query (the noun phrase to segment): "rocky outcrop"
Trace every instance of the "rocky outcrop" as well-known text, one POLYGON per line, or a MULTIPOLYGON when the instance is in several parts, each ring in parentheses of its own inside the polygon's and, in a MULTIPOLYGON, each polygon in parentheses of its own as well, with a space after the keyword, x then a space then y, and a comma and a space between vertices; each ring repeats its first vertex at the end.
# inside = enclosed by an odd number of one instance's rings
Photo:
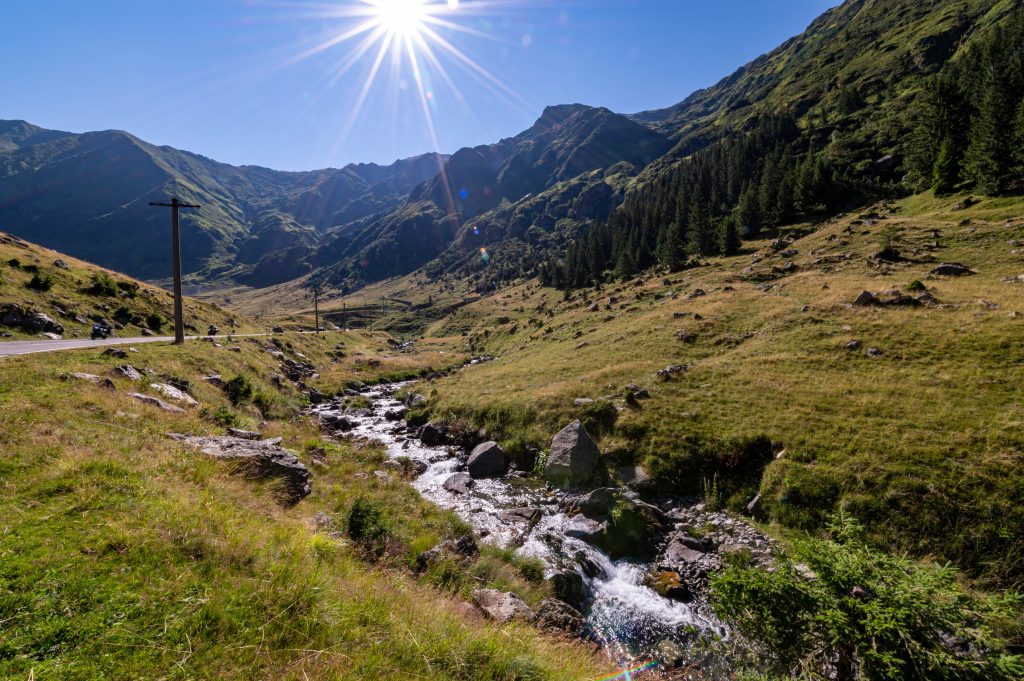
POLYGON ((461 561, 473 559, 479 555, 479 548, 472 535, 466 535, 456 540, 447 540, 424 552, 417 556, 417 568, 421 571, 427 569, 432 565, 446 558, 450 558, 461 561))
POLYGON ((418 439, 426 446, 430 447, 443 445, 447 443, 447 430, 442 426, 432 423, 428 423, 421 427, 417 434, 418 439))
POLYGON ((467 468, 470 476, 475 479, 499 477, 505 474, 507 467, 507 459, 501 447, 495 441, 489 441, 477 445, 473 450, 467 462, 467 468))
POLYGON ((64 333, 64 327, 58 322, 46 314, 28 309, 13 303, 0 304, 0 325, 18 328, 29 333, 39 333, 46 332, 60 335, 64 333))
POLYGON ((511 592, 503 592, 493 589, 479 589, 473 592, 473 601, 487 617, 501 623, 517 619, 529 622, 535 620, 535 615, 525 602, 511 592))
POLYGON ((301 463, 296 456, 279 446, 280 439, 256 441, 231 436, 190 436, 171 433, 169 437, 182 442, 214 458, 234 462, 242 466, 247 476, 259 480, 277 478, 283 480, 284 500, 289 504, 295 504, 309 494, 311 490, 310 480, 311 476, 306 466, 301 463))
POLYGON ((143 375, 136 368, 131 365, 123 365, 114 368, 110 372, 111 375, 117 377, 125 378, 131 381, 140 381, 143 379, 143 375))
POLYGON ((129 393, 129 397, 131 397, 142 402, 168 412, 181 414, 186 413, 184 409, 176 405, 171 404, 158 398, 140 393, 129 393))
POLYGON ((557 599, 569 605, 578 610, 584 609, 588 598, 587 590, 582 575, 573 570, 564 570, 553 573, 547 580, 551 587, 551 591, 557 599))
POLYGON ((199 402, 190 395, 177 387, 167 384, 155 383, 150 385, 150 388, 159 393, 164 397, 190 406, 198 406, 199 402))
POLYGON ((579 488, 596 482, 601 478, 599 466, 600 453, 596 444, 578 419, 565 427, 554 436, 544 471, 544 478, 553 485, 563 488, 579 488))

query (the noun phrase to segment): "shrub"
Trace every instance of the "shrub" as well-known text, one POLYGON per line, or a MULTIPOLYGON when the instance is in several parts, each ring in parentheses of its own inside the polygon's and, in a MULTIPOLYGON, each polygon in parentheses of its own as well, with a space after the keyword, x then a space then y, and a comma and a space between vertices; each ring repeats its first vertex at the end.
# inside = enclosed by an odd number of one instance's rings
POLYGON ((53 287, 54 283, 53 279, 45 273, 36 273, 26 285, 30 289, 37 291, 44 292, 48 291, 53 287))
POLYGON ((222 406, 216 412, 210 413, 207 409, 203 415, 209 418, 215 423, 223 427, 237 427, 239 423, 238 417, 230 410, 222 406))
POLYGON ((383 511, 378 504, 364 497, 360 497, 355 501, 350 509, 347 520, 347 533, 350 538, 375 555, 380 555, 383 551, 387 540, 391 533, 388 521, 383 511))
POLYGON ((890 261, 897 261, 901 259, 901 254, 898 248, 899 237, 895 227, 887 226, 880 232, 880 251, 875 255, 880 259, 890 261))
POLYGON ((104 272, 98 272, 91 275, 92 285, 84 291, 90 295, 112 296, 117 295, 118 288, 112 277, 104 272))
POLYGON ((254 390, 251 382, 243 375, 239 375, 226 382, 224 389, 230 401, 236 406, 247 403, 252 399, 254 390))
POLYGON ((761 648, 760 671, 798 679, 872 680, 1017 680, 1024 671, 1020 658, 1003 653, 1004 643, 993 631, 993 624, 1020 606, 1019 596, 976 597, 961 589, 954 568, 932 564, 923 565, 870 548, 864 540, 862 528, 853 520, 839 514, 830 527, 831 539, 796 541, 792 556, 782 557, 774 571, 734 565, 712 579, 713 609, 761 648))
POLYGON ((926 287, 923 283, 918 280, 913 280, 906 286, 906 290, 913 292, 925 291, 926 287))
POLYGON ((772 520, 790 528, 809 530, 821 527, 832 513, 840 494, 840 485, 829 473, 817 467, 790 460, 779 460, 768 469, 761 488, 763 506, 772 520))
POLYGON ((159 332, 164 324, 164 320, 163 317, 155 313, 150 313, 146 318, 147 327, 155 332, 159 332))
POLYGON ((136 282, 122 281, 118 281, 116 284, 117 289, 123 293, 126 296, 130 298, 135 298, 139 290, 139 286, 136 282))

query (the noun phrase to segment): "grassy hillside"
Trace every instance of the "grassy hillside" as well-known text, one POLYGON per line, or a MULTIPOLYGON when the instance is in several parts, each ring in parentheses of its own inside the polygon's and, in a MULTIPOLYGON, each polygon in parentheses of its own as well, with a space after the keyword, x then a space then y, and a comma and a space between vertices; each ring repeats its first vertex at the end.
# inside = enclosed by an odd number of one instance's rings
POLYGON ((1006 587, 1024 585, 1024 521, 1018 501, 1024 493, 1024 410, 1021 391, 1024 311, 1024 206, 1019 199, 990 199, 958 211, 965 197, 936 199, 928 195, 836 219, 775 252, 770 237, 750 243, 742 256, 709 259, 702 267, 666 278, 658 274, 564 299, 561 293, 528 282, 471 303, 428 329, 429 335, 464 335, 467 350, 498 353, 500 359, 437 382, 430 407, 435 417, 466 416, 501 436, 510 447, 545 446, 554 430, 579 416, 603 431, 601 445, 609 464, 643 462, 665 488, 714 497, 738 510, 760 491, 766 519, 780 532, 815 529, 835 509, 844 508, 865 522, 879 544, 918 556, 953 561, 986 583, 1006 587), (742 440, 761 435, 771 438, 777 456, 760 479, 745 477, 742 440), (861 291, 933 294, 938 303, 916 307, 852 305, 861 291), (932 276, 929 270, 947 261, 962 262, 977 273, 966 277, 932 276), (622 390, 632 382, 650 391, 651 399, 626 403, 622 390), (893 262, 875 257, 885 244, 896 247, 901 257, 893 262), (689 368, 665 381, 656 373, 672 364, 689 368), (706 466, 708 449, 721 461, 736 456, 733 466, 706 466), (593 405, 574 406, 575 398, 595 399, 593 405))
MULTIPOLYGON (((65 328, 64 338, 88 337, 94 321, 104 318, 123 324, 124 328, 115 332, 122 336, 137 336, 147 329, 159 334, 173 334, 173 295, 167 291, 0 232, 0 304, 15 304, 50 316, 65 328)), ((226 334, 230 329, 229 320, 235 319, 238 331, 251 331, 255 329, 247 320, 213 305, 186 298, 184 310, 189 333, 205 334, 209 325, 214 323, 226 334)), ((15 327, 0 326, 0 332, 8 333, 17 338, 32 338, 36 335, 15 327)))
POLYGON ((141 346, 128 360, 151 375, 140 383, 114 377, 115 390, 65 376, 71 371, 103 375, 119 361, 90 350, 0 360, 0 471, 5 501, 0 510, 0 678, 112 678, 565 679, 591 678, 605 670, 580 644, 546 638, 534 629, 516 625, 498 628, 483 621, 463 599, 474 588, 488 584, 517 591, 533 604, 545 594, 534 567, 489 549, 459 574, 413 576, 410 568, 417 553, 467 529, 456 518, 427 504, 400 478, 374 475, 384 460, 380 449, 326 441, 301 410, 305 398, 292 386, 276 387, 270 378, 279 370, 271 351, 305 356, 323 370, 322 389, 353 379, 376 380, 378 374, 458 361, 459 354, 439 354, 445 343, 426 347, 422 354, 394 356, 387 349, 385 333, 242 340, 238 354, 204 343, 141 346), (278 505, 273 484, 252 482, 226 464, 211 460, 166 437, 168 432, 221 434, 229 423, 279 437, 313 471, 312 494, 291 509, 278 505), (154 376, 187 381, 201 406, 170 414, 128 397, 130 391, 148 392, 154 376), (383 511, 383 544, 364 544, 349 538, 347 517, 357 498, 383 511), (220 389, 199 379, 210 372, 247 378, 253 398, 233 404, 220 389), (338 345, 382 361, 380 369, 331 362, 338 345))

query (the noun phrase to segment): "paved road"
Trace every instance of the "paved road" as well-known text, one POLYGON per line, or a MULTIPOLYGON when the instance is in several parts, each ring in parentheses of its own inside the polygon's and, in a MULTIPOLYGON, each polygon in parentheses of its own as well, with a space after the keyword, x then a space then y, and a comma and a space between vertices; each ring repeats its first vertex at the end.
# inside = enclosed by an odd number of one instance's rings
MULTIPOLYGON (((91 340, 87 339, 61 340, 41 340, 0 342, 0 357, 87 348, 108 346, 129 345, 158 342, 173 342, 174 338, 170 336, 149 336, 147 337, 115 338, 91 340)), ((272 334, 235 334, 233 338, 267 336, 272 334)), ((200 338, 199 336, 187 336, 186 339, 193 340, 200 338)), ((228 338, 225 334, 213 338, 228 338)))

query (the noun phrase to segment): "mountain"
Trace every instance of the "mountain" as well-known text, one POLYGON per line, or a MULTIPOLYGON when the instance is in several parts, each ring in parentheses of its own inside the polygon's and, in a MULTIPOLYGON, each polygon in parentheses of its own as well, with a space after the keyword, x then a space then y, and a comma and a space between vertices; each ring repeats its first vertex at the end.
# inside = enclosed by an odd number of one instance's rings
POLYGON ((270 253, 313 247, 326 229, 396 206, 413 187, 435 173, 445 157, 432 153, 386 165, 364 164, 307 172, 281 172, 253 166, 236 167, 169 147, 156 147, 120 130, 77 134, 46 130, 22 121, 0 121, 0 223, 15 234, 147 280, 165 277, 169 274, 167 249, 153 247, 167 239, 167 216, 147 205, 149 201, 175 195, 185 201, 202 205, 202 211, 183 214, 182 228, 183 268, 201 281, 223 278, 260 283, 260 261, 270 253))
MULTIPOLYGON (((879 198, 905 194, 929 179, 937 150, 907 148, 920 135, 919 112, 931 82, 965 60, 985 72, 978 55, 986 43, 1012 43, 1017 33, 991 38, 1022 14, 1015 0, 849 0, 813 21, 806 31, 711 86, 666 109, 626 115, 580 104, 547 107, 535 124, 519 135, 445 156, 430 154, 382 167, 373 164, 299 173, 225 165, 188 152, 151 145, 117 130, 79 135, 44 130, 20 121, 0 123, 0 227, 139 277, 164 278, 168 270, 164 249, 151 247, 166 237, 166 216, 147 207, 148 199, 173 193, 204 208, 187 216, 184 227, 185 266, 192 282, 265 286, 309 276, 308 284, 347 289, 422 269, 431 276, 466 275, 483 291, 520 276, 546 272, 546 281, 589 283, 611 269, 623 276, 656 264, 678 270, 697 256, 738 249, 741 237, 794 221, 813 222, 879 198), (589 249, 587 258, 567 258, 569 246, 589 249), (557 272, 567 262, 589 264, 575 273, 557 272)), ((1008 103, 997 123, 1013 116, 1017 79, 1007 76, 1011 92, 990 100, 1008 103)), ((967 133, 960 130, 952 152, 965 157, 967 133)), ((1012 131, 990 126, 992 139, 1010 139, 1012 131)), ((967 83, 971 96, 983 97, 985 83, 967 83)), ((1015 187, 1013 178, 996 178, 991 187, 1015 187)), ((963 119, 972 120, 980 113, 967 103, 963 119)))

